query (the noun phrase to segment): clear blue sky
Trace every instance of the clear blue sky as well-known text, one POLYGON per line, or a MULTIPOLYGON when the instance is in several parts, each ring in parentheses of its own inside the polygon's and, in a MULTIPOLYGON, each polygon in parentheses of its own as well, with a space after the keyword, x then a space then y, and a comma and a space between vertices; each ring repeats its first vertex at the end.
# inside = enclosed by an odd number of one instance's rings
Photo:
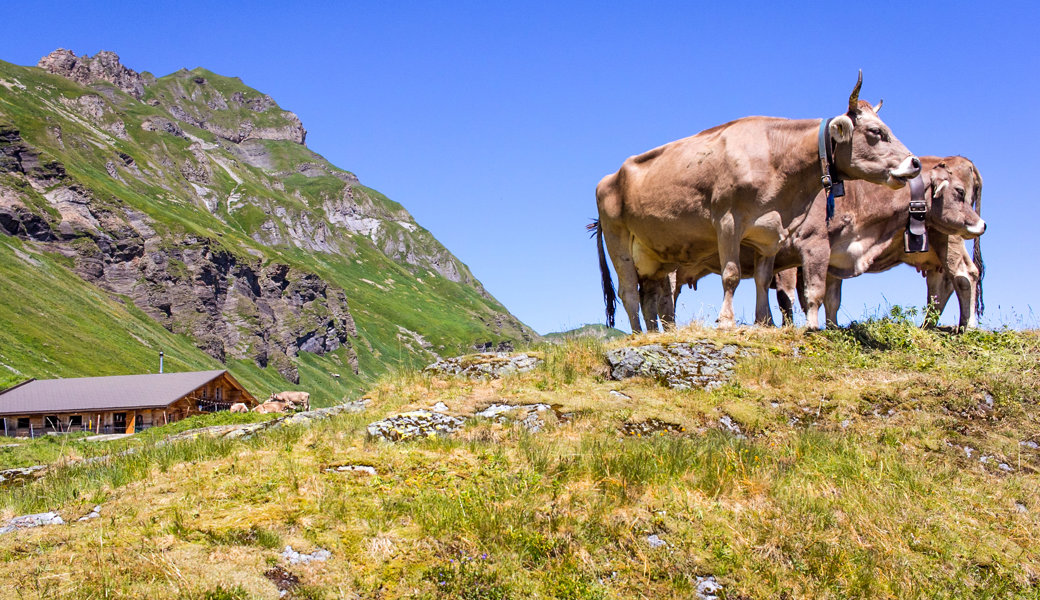
MULTIPOLYGON (((863 99, 886 101, 882 116, 911 150, 922 155, 962 154, 975 161, 984 177, 983 215, 990 227, 982 242, 988 268, 984 325, 1038 326, 1035 234, 1038 226, 1037 142, 1040 138, 1036 107, 1040 94, 1040 10, 1032 3, 927 2, 812 4, 793 7, 777 2, 736 3, 720 8, 688 2, 580 3, 421 2, 311 3, 181 2, 150 6, 135 2, 55 2, 33 5, 6 2, 1 8, 0 60, 29 65, 59 46, 80 54, 112 49, 131 68, 160 75, 198 66, 241 79, 299 115, 308 131, 308 146, 402 204, 472 269, 488 289, 519 317, 541 333, 604 320, 595 251, 583 228, 595 214, 594 185, 628 156, 742 116, 757 114, 798 118, 830 117, 843 111, 859 68, 864 69, 863 99)), ((845 282, 842 321, 860 318, 890 304, 921 305, 925 294, 923 278, 906 267, 845 282)), ((714 276, 680 298, 679 319, 714 318, 722 294, 714 276)), ((745 280, 737 291, 736 316, 753 320, 753 285, 745 280)), ((943 321, 955 321, 958 312, 952 301, 943 321)))

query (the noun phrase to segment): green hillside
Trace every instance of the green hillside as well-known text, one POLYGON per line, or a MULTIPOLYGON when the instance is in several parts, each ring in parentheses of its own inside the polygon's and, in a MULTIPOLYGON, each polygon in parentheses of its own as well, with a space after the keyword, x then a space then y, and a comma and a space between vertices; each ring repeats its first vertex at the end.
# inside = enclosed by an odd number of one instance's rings
POLYGON ((319 405, 357 393, 364 383, 393 369, 418 366, 487 341, 531 341, 537 336, 490 296, 467 269, 402 207, 307 148, 302 123, 268 97, 233 79, 198 68, 158 78, 119 67, 82 82, 82 70, 60 71, 68 56, 56 51, 46 69, 0 62, 0 265, 5 281, 0 318, 0 383, 27 377, 94 375, 148 371, 160 346, 166 346, 171 368, 208 368, 223 362, 258 396, 280 388, 309 389, 319 405), (38 269, 22 254, 47 267, 38 269))

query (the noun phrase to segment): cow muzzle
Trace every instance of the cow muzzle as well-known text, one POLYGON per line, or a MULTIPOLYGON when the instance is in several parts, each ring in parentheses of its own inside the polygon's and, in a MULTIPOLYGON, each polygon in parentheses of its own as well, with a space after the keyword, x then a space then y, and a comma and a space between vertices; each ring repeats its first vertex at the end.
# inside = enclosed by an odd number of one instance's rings
POLYGON ((900 163, 898 167, 889 172, 888 188, 897 189, 902 188, 911 179, 915 178, 921 172, 921 164, 919 159, 913 155, 909 155, 900 163))
POLYGON ((978 237, 985 233, 987 225, 983 219, 979 219, 979 221, 971 226, 967 227, 967 230, 972 237, 978 237))

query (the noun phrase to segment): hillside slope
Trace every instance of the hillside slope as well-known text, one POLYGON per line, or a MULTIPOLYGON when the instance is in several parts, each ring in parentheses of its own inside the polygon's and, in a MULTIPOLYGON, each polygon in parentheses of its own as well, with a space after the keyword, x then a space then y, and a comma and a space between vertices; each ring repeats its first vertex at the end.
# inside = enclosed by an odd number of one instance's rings
MULTIPOLYGON (((297 117, 240 81, 201 69, 183 70, 161 78, 129 70, 110 52, 82 58, 62 49, 43 58, 37 68, 0 62, 0 234, 19 238, 35 250, 66 258, 52 262, 89 283, 102 304, 87 304, 87 312, 103 312, 109 300, 134 308, 170 332, 184 336, 195 346, 180 358, 186 364, 203 364, 206 356, 228 364, 239 378, 266 382, 259 395, 281 386, 312 388, 325 403, 357 391, 359 384, 398 366, 419 365, 477 344, 530 341, 537 337, 486 292, 469 270, 401 207, 305 147, 306 132, 297 117), (267 370, 279 373, 283 382, 272 381, 267 370)), ((91 375, 121 370, 128 356, 154 356, 160 348, 141 343, 122 345, 116 354, 95 357, 96 371, 80 371, 82 350, 58 340, 56 345, 37 347, 26 333, 39 323, 0 321, 12 345, 0 349, 0 372, 0 384, 20 376, 91 375)), ((35 295, 37 273, 16 261, 6 264, 26 294, 18 302, 45 305, 35 295)), ((37 311, 39 322, 50 318, 46 311, 37 311)))
POLYGON ((369 391, 367 409, 306 428, 281 429, 249 441, 198 439, 160 447, 149 438, 123 441, 136 448, 48 444, 53 454, 110 453, 110 462, 68 465, 24 486, 0 489, 4 517, 53 509, 70 522, 100 505, 100 518, 0 535, 0 581, 40 596, 59 598, 279 598, 374 598, 484 599, 557 598, 1035 598, 1040 590, 1040 413, 1038 409, 1040 340, 1036 332, 978 331, 959 336, 924 331, 898 316, 816 333, 787 329, 698 330, 604 342, 586 337, 544 347, 539 368, 488 382, 419 372, 385 377, 369 391), (659 348, 718 346, 737 358, 729 380, 712 389, 671 389, 650 376, 612 380, 605 355, 638 345, 659 348), (374 420, 434 406, 464 424, 450 436, 389 443, 369 437, 374 420), (513 413, 483 410, 501 404, 530 407, 513 413), (316 559, 304 563, 285 547, 316 559))

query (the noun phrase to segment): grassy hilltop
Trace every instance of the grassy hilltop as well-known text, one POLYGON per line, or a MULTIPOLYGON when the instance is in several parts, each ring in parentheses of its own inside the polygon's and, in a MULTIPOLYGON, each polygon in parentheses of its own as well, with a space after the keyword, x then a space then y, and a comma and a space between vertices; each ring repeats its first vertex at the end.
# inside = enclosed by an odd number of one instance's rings
MULTIPOLYGON (((0 488, 4 516, 55 509, 69 522, 101 503, 100 519, 0 535, 0 579, 27 598, 278 598, 277 579, 294 598, 697 598, 697 586, 714 576, 720 598, 1033 598, 1040 594, 1040 458, 1038 424, 1040 338, 1033 331, 976 331, 961 335, 923 331, 900 315, 818 333, 791 329, 743 328, 728 332, 693 327, 669 334, 604 341, 585 337, 539 348, 546 361, 533 371, 489 382, 403 371, 384 376, 367 391, 368 408, 305 428, 280 429, 246 442, 206 439, 154 447, 160 428, 135 442, 139 452, 94 465, 70 465, 22 487, 0 488), (711 391, 670 389, 650 379, 608 380, 604 351, 620 346, 702 339, 743 349, 730 382, 711 391), (397 443, 370 440, 365 426, 383 417, 439 402, 461 417, 494 403, 551 404, 564 419, 540 432, 473 417, 452 437, 397 443), (291 565, 279 556, 286 544, 301 552, 328 549, 329 561, 291 565), (376 475, 325 471, 342 464, 371 466, 376 475)), ((51 458, 86 453, 76 442, 54 449, 51 458)))

